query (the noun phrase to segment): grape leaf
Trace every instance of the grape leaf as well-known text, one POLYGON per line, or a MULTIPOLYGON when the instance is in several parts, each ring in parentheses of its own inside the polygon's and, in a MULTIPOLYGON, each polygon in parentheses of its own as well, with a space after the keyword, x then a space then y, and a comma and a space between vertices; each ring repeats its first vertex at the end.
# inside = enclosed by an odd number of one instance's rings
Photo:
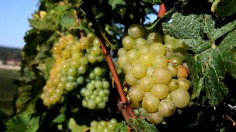
POLYGON ((113 10, 114 9, 115 9, 117 5, 125 5, 127 3, 123 0, 109 0, 108 2, 110 6, 111 4, 113 10))
POLYGON ((146 121, 144 121, 146 120, 141 118, 138 118, 134 119, 129 119, 127 122, 127 123, 130 127, 132 129, 136 132, 158 132, 158 131, 155 126, 156 125, 151 124, 146 121))
POLYGON ((63 114, 59 114, 52 122, 53 123, 59 123, 57 124, 64 122, 66 119, 66 115, 62 113, 63 114))
POLYGON ((7 130, 5 131, 8 132, 36 132, 38 130, 39 126, 39 117, 32 117, 25 112, 24 113, 18 114, 9 120, 8 121, 6 125, 7 130))
POLYGON ((68 126, 71 131, 72 132, 83 132, 87 130, 89 128, 85 125, 83 125, 81 126, 77 125, 76 121, 72 118, 70 118, 69 121, 68 126))
POLYGON ((217 28, 214 21, 210 15, 203 14, 201 15, 193 15, 183 16, 180 14, 174 14, 172 22, 163 24, 163 31, 171 36, 181 39, 189 46, 189 50, 191 50, 194 52, 193 56, 188 56, 186 60, 189 66, 191 73, 191 79, 193 83, 193 87, 192 98, 198 98, 203 95, 208 101, 211 106, 218 105, 226 97, 228 93, 228 89, 223 82, 226 72, 230 73, 236 79, 235 61, 236 62, 235 52, 236 36, 235 31, 231 31, 236 27, 236 21, 231 22, 221 27, 217 28), (223 38, 223 41, 215 41, 219 38, 223 38))
POLYGON ((221 37, 227 33, 232 30, 236 27, 236 20, 225 25, 219 28, 216 28, 215 26, 215 22, 210 15, 203 15, 201 16, 202 18, 202 26, 203 32, 207 34, 208 38, 212 40, 210 41, 215 41, 217 39, 221 37))
POLYGON ((234 0, 215 0, 212 5, 212 9, 211 9, 214 13, 215 11, 215 15, 220 18, 222 18, 232 15, 236 13, 236 1, 234 0))
POLYGON ((124 132, 128 131, 128 126, 127 126, 125 121, 121 121, 123 122, 120 122, 116 125, 115 132, 120 132, 124 131, 124 132))
POLYGON ((201 37, 201 26, 200 17, 197 15, 192 14, 188 16, 183 16, 179 13, 174 13, 172 16, 172 22, 168 23, 163 23, 162 25, 163 31, 167 34, 176 38, 187 39, 200 39, 201 37))

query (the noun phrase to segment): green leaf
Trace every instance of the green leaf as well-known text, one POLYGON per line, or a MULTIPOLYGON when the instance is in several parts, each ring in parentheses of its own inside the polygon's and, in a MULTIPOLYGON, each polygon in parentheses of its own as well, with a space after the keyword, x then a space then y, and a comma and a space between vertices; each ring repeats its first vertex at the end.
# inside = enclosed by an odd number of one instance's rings
POLYGON ((183 39, 184 42, 190 47, 192 51, 196 53, 200 53, 210 48, 211 48, 211 42, 209 41, 204 40, 200 39, 183 39))
POLYGON ((183 16, 179 13, 174 13, 172 16, 172 21, 169 23, 163 23, 162 26, 164 33, 165 33, 176 38, 187 39, 200 39, 201 37, 201 24, 200 20, 201 20, 199 16, 197 15, 192 14, 187 16, 183 16))
POLYGON ((69 11, 64 15, 62 16, 60 24, 63 26, 61 27, 68 28, 74 27, 78 24, 77 23, 76 19, 72 11, 69 12, 69 11))
POLYGON ((111 4, 113 10, 114 9, 115 9, 117 5, 125 5, 127 3, 123 0, 109 0, 108 2, 110 6, 111 4))
POLYGON ((220 28, 216 28, 215 23, 215 22, 210 15, 203 15, 201 16, 202 18, 202 26, 203 32, 207 34, 208 38, 212 40, 213 41, 214 41, 220 37, 221 37, 227 33, 233 30, 236 26, 236 20, 225 25, 220 28))
POLYGON ((235 51, 236 43, 236 32, 234 31, 230 33, 222 40, 222 41, 219 46, 213 46, 207 50, 204 51, 199 54, 197 54, 192 58, 194 59, 188 58, 189 62, 191 74, 191 76, 193 84, 193 90, 192 97, 194 98, 199 97, 201 92, 204 91, 206 95, 206 97, 209 101, 209 104, 212 106, 216 105, 223 101, 224 97, 228 94, 228 89, 224 84, 223 82, 226 71, 227 72, 233 76, 235 79, 236 77, 236 49, 235 51))
POLYGON ((225 37, 219 46, 220 52, 221 53, 224 60, 224 64, 227 72, 231 74, 235 79, 236 77, 236 49, 235 50, 236 46, 236 30, 234 30, 225 37))
POLYGON ((236 37, 235 31, 228 33, 234 29, 235 29, 236 25, 235 21, 229 23, 219 28, 216 27, 215 22, 210 15, 203 14, 199 15, 192 15, 184 16, 180 14, 173 14, 173 22, 163 24, 163 31, 169 35, 181 39, 189 46, 189 50, 193 50, 193 55, 187 57, 187 63, 191 72, 191 78, 193 86, 192 98, 200 98, 201 95, 211 106, 218 105, 226 97, 228 93, 228 89, 225 85, 223 81, 225 77, 226 72, 230 73, 236 79, 236 69, 235 71, 236 63, 236 57, 235 53, 236 37), (222 37, 223 41, 215 41, 222 37))
POLYGON ((152 4, 157 4, 161 3, 161 0, 142 0, 142 1, 152 4))
POLYGON ((141 118, 138 118, 134 119, 129 119, 127 122, 128 124, 131 128, 132 129, 136 132, 158 132, 158 131, 155 126, 155 125, 148 123, 145 119, 141 118))
POLYGON ((70 118, 68 125, 70 130, 72 131, 70 132, 84 132, 89 128, 85 125, 83 125, 81 126, 77 125, 75 120, 72 118, 70 118))
POLYGON ((21 113, 15 116, 9 120, 8 121, 6 125, 7 131, 5 132, 37 132, 37 131, 39 128, 39 117, 32 117, 25 112, 23 113, 21 113))
MULTIPOLYGON (((236 0, 218 0, 214 1, 214 2, 212 6, 213 9, 215 9, 215 15, 220 18, 222 18, 232 15, 236 13, 236 0)), ((214 13, 214 10, 213 11, 214 13)))
POLYGON ((54 123, 58 123, 56 124, 63 123, 66 119, 66 117, 64 113, 60 114, 51 122, 54 123))
POLYGON ((164 20, 166 20, 170 19, 173 13, 173 11, 171 10, 169 11, 163 16, 158 19, 155 20, 151 25, 146 27, 148 30, 154 30, 152 29, 157 28, 157 25, 164 20))
POLYGON ((123 122, 119 122, 116 126, 115 132, 127 132, 128 131, 128 127, 125 121, 121 121, 123 122))

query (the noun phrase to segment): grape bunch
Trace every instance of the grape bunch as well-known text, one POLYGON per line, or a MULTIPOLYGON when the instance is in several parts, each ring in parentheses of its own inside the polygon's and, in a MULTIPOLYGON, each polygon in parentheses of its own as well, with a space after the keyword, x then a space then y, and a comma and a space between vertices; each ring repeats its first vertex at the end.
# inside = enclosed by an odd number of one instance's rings
MULTIPOLYGON (((95 65, 95 63, 103 62, 104 58, 100 48, 100 44, 98 38, 97 39, 93 33, 88 33, 87 35, 77 39, 71 34, 60 37, 58 41, 54 44, 53 49, 53 57, 55 58, 55 62, 52 67, 50 71, 50 75, 46 82, 46 84, 43 88, 43 93, 42 91, 41 98, 45 106, 50 106, 63 101, 66 94, 76 88, 80 88, 86 83, 86 79, 87 75, 91 69, 91 65, 95 65)), ((102 85, 101 86, 106 89, 103 93, 110 93, 106 91, 108 91, 109 83, 103 78, 101 78, 103 73, 101 69, 95 68, 92 76, 100 76, 102 85)), ((109 100, 104 98, 106 97, 104 96, 103 100, 109 100)), ((95 84, 98 82, 96 79, 95 84)), ((87 103, 90 104, 92 103, 87 103)))
POLYGON ((144 29, 141 25, 137 24, 132 24, 128 29, 128 35, 122 39, 122 43, 123 47, 118 50, 118 63, 122 70, 125 75, 125 83, 129 88, 127 96, 131 103, 134 110, 138 116, 144 116, 150 123, 157 124, 161 123, 165 117, 169 117, 175 113, 176 109, 179 109, 187 107, 190 101, 190 97, 189 90, 191 83, 189 79, 188 80, 189 72, 186 63, 185 64, 187 46, 180 40, 174 38, 167 35, 164 36, 164 45, 162 42, 162 37, 157 33, 151 32, 145 36, 144 33, 144 29))
POLYGON ((105 71, 100 67, 96 67, 92 70, 91 70, 88 76, 87 81, 86 87, 82 88, 80 92, 81 92, 81 94, 84 98, 82 101, 82 106, 86 108, 88 108, 92 110, 97 109, 101 109, 105 108, 107 101, 108 103, 110 91, 109 88, 110 84, 109 83, 104 76, 103 72, 105 71))
POLYGON ((114 118, 113 118, 108 121, 103 120, 99 121, 93 120, 90 124, 90 132, 114 132, 116 127, 118 123, 116 119, 114 118))

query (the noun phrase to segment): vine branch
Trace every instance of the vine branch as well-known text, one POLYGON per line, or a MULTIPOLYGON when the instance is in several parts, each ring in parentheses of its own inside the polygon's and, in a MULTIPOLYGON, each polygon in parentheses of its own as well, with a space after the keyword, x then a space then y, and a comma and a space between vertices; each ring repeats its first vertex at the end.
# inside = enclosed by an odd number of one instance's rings
POLYGON ((118 102, 118 106, 120 106, 119 108, 122 114, 126 121, 127 120, 130 118, 136 118, 136 117, 135 113, 134 113, 132 108, 126 97, 122 86, 116 70, 113 62, 107 47, 105 44, 105 40, 96 21, 95 17, 91 9, 93 8, 91 8, 85 7, 86 11, 89 15, 88 16, 90 19, 92 23, 92 25, 95 31, 96 36, 99 38, 101 48, 106 61, 108 65, 115 83, 117 91, 118 91, 120 98, 118 102))

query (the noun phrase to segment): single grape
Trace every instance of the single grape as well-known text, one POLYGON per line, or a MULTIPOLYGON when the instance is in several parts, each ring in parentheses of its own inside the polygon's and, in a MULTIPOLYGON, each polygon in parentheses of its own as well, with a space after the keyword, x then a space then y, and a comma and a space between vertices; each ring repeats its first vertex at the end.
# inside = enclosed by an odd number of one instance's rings
POLYGON ((152 63, 155 68, 167 67, 168 63, 168 59, 163 55, 156 55, 153 60, 152 63))
POLYGON ((123 47, 127 50, 130 50, 134 48, 134 39, 130 36, 126 36, 122 39, 122 43, 123 47))
POLYGON ((159 106, 160 100, 153 95, 149 94, 149 95, 144 97, 142 101, 142 107, 148 112, 152 113, 157 111, 159 106))
POLYGON ((144 92, 138 89, 139 88, 131 87, 128 93, 128 95, 131 101, 137 102, 142 101, 144 93, 144 92))
POLYGON ((135 78, 136 77, 138 79, 139 79, 145 76, 146 74, 146 67, 139 63, 133 65, 133 69, 131 71, 135 78))
POLYGON ((144 30, 142 26, 138 24, 133 24, 129 26, 128 31, 129 36, 130 36, 135 39, 143 37, 144 33, 144 30))
POLYGON ((187 107, 190 101, 190 94, 185 90, 180 88, 176 90, 171 92, 172 100, 176 107, 180 108, 184 108, 187 107))
POLYGON ((169 99, 163 99, 162 101, 161 99, 158 110, 161 115, 165 117, 169 117, 174 114, 174 113, 176 109, 176 107, 174 103, 169 99))
POLYGON ((169 83, 172 79, 172 75, 171 71, 167 68, 165 67, 161 67, 163 68, 159 68, 155 69, 154 74, 153 72, 153 76, 156 82, 160 84, 164 84, 168 85, 169 83))
POLYGON ((151 89, 151 93, 156 97, 159 99, 163 99, 167 97, 169 93, 169 89, 167 85, 163 84, 155 84, 151 89))
POLYGON ((178 78, 177 80, 179 84, 179 88, 181 88, 187 90, 189 89, 191 84, 190 85, 190 81, 185 78, 178 78))
POLYGON ((150 44, 154 43, 155 42, 162 42, 162 38, 161 37, 158 33, 153 32, 151 33, 147 36, 147 43, 150 44))
POLYGON ((143 48, 143 47, 147 45, 147 40, 144 38, 138 38, 135 40, 134 49, 139 50, 143 48))
POLYGON ((173 91, 178 89, 179 87, 179 83, 177 79, 172 79, 170 83, 168 85, 170 91, 173 91))
POLYGON ((148 113, 147 115, 147 119, 150 123, 155 124, 159 124, 163 122, 164 118, 160 113, 161 112, 156 111, 158 112, 152 113, 148 113))

